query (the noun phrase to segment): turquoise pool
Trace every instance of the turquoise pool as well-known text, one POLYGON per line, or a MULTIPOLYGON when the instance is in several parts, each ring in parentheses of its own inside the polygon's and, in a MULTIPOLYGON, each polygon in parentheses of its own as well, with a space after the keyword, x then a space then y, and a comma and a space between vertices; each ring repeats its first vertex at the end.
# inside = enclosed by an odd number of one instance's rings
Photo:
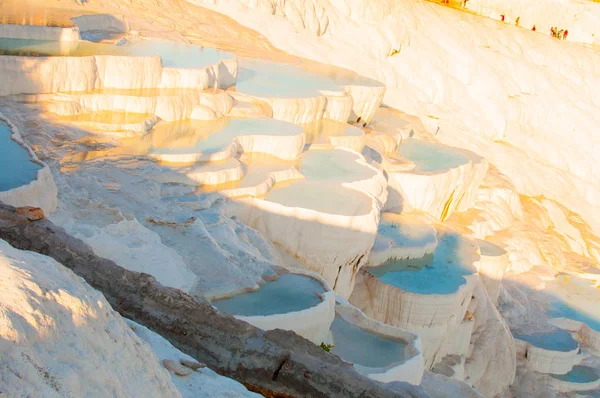
POLYGON ((234 296, 230 298, 222 299, 213 301, 212 304, 219 310, 233 315, 244 316, 264 316, 294 312, 304 310, 318 305, 321 301, 318 295, 325 293, 325 289, 319 282, 312 278, 306 276, 294 274, 284 274, 274 281, 264 283, 259 290, 234 296))
POLYGON ((344 360, 356 364, 367 367, 378 368, 382 368, 405 360, 405 351, 406 343, 401 341, 388 339, 365 331, 353 325, 346 321, 337 314, 330 328, 334 341, 334 347, 331 351, 344 360))
POLYGON ((7 191, 27 184, 36 179, 36 174, 42 167, 38 164, 31 161, 30 156, 27 150, 16 142, 11 139, 11 132, 6 122, 0 121, 0 191, 7 191))

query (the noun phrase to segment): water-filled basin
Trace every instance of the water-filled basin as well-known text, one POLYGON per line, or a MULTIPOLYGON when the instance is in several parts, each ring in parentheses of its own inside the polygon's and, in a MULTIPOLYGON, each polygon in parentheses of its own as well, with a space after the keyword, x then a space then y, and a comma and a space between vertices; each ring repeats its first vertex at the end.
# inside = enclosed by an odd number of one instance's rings
POLYGON ((366 331, 348 322, 337 314, 331 326, 331 330, 334 341, 334 347, 331 351, 344 360, 350 362, 366 367, 381 368, 404 361, 406 342, 398 340, 388 339, 366 331))
POLYGON ((332 150, 312 150, 305 153, 302 157, 300 170, 304 176, 312 181, 323 181, 350 182, 359 181, 371 178, 378 173, 364 164, 357 162, 363 158, 355 153, 341 149, 334 149, 332 150))
POLYGON ((550 332, 542 332, 527 334, 514 334, 515 338, 526 342, 536 347, 548 350, 555 351, 568 352, 577 349, 579 345, 576 340, 574 340, 570 333, 563 330, 557 329, 550 332))
POLYGON ((292 66, 276 63, 254 60, 240 60, 240 67, 237 78, 237 91, 244 94, 262 98, 306 98, 320 96, 320 90, 343 92, 343 89, 337 85, 328 77, 317 75, 301 69, 292 66))
POLYGON ((410 160, 416 164, 416 171, 429 172, 438 172, 454 168, 469 162, 469 159, 458 149, 445 145, 412 138, 409 138, 401 143, 397 150, 398 154, 410 160))
POLYGON ((38 170, 42 168, 39 164, 31 161, 30 155, 26 149, 11 139, 11 130, 5 122, 0 121, 0 191, 7 191, 27 184, 36 179, 36 174, 38 170))
POLYGON ((408 292, 420 294, 451 294, 456 292, 460 286, 466 283, 464 276, 476 273, 476 269, 473 265, 473 259, 474 252, 470 243, 466 241, 457 233, 446 233, 440 237, 439 243, 434 253, 417 259, 390 260, 380 266, 368 268, 369 272, 383 282, 408 292))
POLYGON ((238 316, 266 316, 301 311, 316 306, 323 300, 318 296, 326 292, 322 284, 310 277, 296 274, 285 274, 280 276, 277 280, 267 282, 260 286, 259 290, 247 293, 240 294, 232 297, 213 301, 212 304, 221 311, 238 316))
POLYGON ((558 298, 556 298, 551 300, 547 314, 554 318, 566 318, 585 323, 589 327, 594 330, 600 332, 600 311, 596 312, 596 314, 590 314, 567 303, 558 298))
POLYGON ((574 383, 589 383, 597 381, 600 377, 600 371, 596 369, 587 366, 577 365, 569 372, 561 375, 553 374, 551 376, 556 379, 563 381, 574 383))

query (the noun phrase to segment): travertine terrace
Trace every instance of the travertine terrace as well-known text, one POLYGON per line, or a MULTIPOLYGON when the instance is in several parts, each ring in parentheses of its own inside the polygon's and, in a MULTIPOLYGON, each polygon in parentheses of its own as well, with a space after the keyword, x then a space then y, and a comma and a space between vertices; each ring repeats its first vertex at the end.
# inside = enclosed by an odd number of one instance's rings
MULTIPOLYGON (((479 0, 444 5, 418 0, 168 0, 10 1, 0 3, 0 200, 33 224, 44 217, 90 247, 89 258, 103 258, 146 279, 139 294, 158 291, 162 297, 143 296, 147 306, 175 296, 199 313, 182 314, 177 322, 202 313, 191 302, 232 325, 223 348, 251 333, 242 349, 205 351, 189 343, 185 322, 172 326, 170 314, 162 318, 169 336, 145 328, 162 315, 116 308, 114 297, 104 296, 59 263, 68 257, 37 243, 23 246, 58 259, 16 249, 0 240, 0 326, 0 393, 58 396, 240 396, 322 396, 509 397, 597 396, 600 392, 600 189, 597 129, 600 124, 600 59, 597 3, 570 1, 524 4, 479 0), (256 350, 268 340, 265 364, 278 357, 276 369, 257 370, 256 350), (567 41, 547 36, 554 25, 570 29, 567 41), (251 349, 252 372, 234 361, 251 349), (219 376, 195 360, 202 356, 213 369, 238 381, 219 376)), ((8 240, 16 241, 36 228, 7 227, 8 240)), ((202 333, 223 333, 206 325, 202 333)))

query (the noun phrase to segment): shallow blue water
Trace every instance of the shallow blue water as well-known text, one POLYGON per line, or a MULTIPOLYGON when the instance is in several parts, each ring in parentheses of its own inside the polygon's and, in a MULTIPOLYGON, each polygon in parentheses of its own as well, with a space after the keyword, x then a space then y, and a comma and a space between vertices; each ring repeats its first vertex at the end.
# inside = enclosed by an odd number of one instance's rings
POLYGON ((240 64, 237 83, 237 91, 241 93, 264 98, 303 98, 319 96, 318 90, 342 91, 344 90, 327 77, 314 74, 304 70, 291 66, 268 62, 252 60, 242 60, 240 64))
POLYGON ((397 151, 400 155, 414 162, 420 171, 433 172, 445 170, 457 167, 468 162, 468 158, 456 149, 442 144, 428 142, 418 139, 409 138, 400 144, 397 151))
POLYGON ((527 342, 536 347, 549 350, 556 351, 567 352, 575 349, 580 345, 573 338, 569 332, 559 329, 549 332, 535 333, 526 335, 514 334, 514 338, 527 342))
POLYGON ((369 268, 368 271, 383 282, 399 288, 405 291, 421 294, 451 294, 457 291, 466 281, 463 276, 472 274, 476 272, 475 268, 471 265, 462 265, 456 254, 460 251, 460 236, 455 233, 442 236, 434 254, 418 259, 391 260, 378 267, 369 268))
POLYGON ((107 55, 148 56, 161 56, 163 66, 183 68, 203 68, 217 63, 221 60, 235 58, 232 54, 211 48, 203 48, 199 46, 161 40, 142 40, 129 42, 122 46, 106 43, 96 43, 84 41, 74 42, 67 42, 21 39, 14 39, 0 38, 0 54, 7 55, 36 56, 74 56, 107 55))
POLYGON ((555 298, 549 303, 550 308, 547 313, 550 316, 554 318, 566 318, 582 322, 586 324, 591 328, 596 331, 600 331, 600 310, 599 308, 596 317, 589 314, 583 313, 577 309, 559 299, 555 298))
POLYGON ((595 381, 600 377, 600 372, 596 369, 586 366, 576 365, 578 366, 574 366, 572 370, 566 374, 562 375, 558 375, 552 374, 551 376, 556 379, 569 382, 578 383, 587 383, 595 381))
POLYGON ((287 313, 291 312, 300 311, 315 306, 321 302, 321 300, 316 293, 322 294, 326 291, 321 284, 314 279, 306 276, 294 274, 284 274, 274 281, 264 283, 259 290, 253 292, 241 294, 225 299, 212 301, 212 304, 219 310, 233 315, 246 316, 262 316, 287 313))
POLYGON ((37 170, 41 169, 41 166, 31 161, 30 156, 26 149, 14 141, 10 139, 11 135, 10 129, 5 122, 0 121, 0 191, 7 191, 29 183, 35 179, 37 170))
POLYGON ((334 347, 331 351, 344 360, 353 363, 367 367, 380 368, 396 363, 400 363, 406 359, 404 353, 406 343, 401 341, 390 340, 365 331, 347 322, 340 317, 336 315, 330 329, 333 335, 334 341, 334 347))

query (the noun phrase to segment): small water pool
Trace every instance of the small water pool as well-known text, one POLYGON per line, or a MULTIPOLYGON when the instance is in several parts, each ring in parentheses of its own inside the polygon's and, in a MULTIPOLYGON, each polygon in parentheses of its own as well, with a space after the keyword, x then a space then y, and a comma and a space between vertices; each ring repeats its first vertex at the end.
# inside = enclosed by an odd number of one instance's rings
POLYGON ((551 376, 556 379, 563 381, 574 383, 589 383, 597 381, 600 377, 600 372, 596 369, 587 366, 575 365, 571 371, 565 374, 561 375, 552 374, 551 376))
POLYGON ((235 58, 232 54, 211 48, 203 48, 197 45, 161 40, 139 40, 128 42, 123 45, 119 45, 107 43, 95 43, 86 41, 70 42, 23 39, 0 38, 0 55, 34 56, 81 56, 104 55, 137 56, 160 56, 164 67, 191 68, 202 68, 216 64, 220 61, 235 58))
POLYGON ((319 282, 312 278, 307 276, 295 274, 284 274, 274 281, 264 283, 259 290, 252 292, 240 294, 229 298, 213 301, 212 304, 219 310, 233 315, 242 316, 264 316, 294 312, 304 310, 318 305, 321 301, 317 294, 321 294, 325 293, 325 289, 319 282))
POLYGON ((332 150, 312 150, 305 153, 301 158, 301 165, 300 170, 305 177, 313 181, 326 181, 349 182, 359 181, 372 178, 377 172, 363 163, 357 163, 361 158, 359 155, 342 149, 334 149, 332 150))
POLYGON ((0 121, 0 191, 7 191, 27 184, 36 179, 36 174, 42 167, 38 164, 31 161, 30 156, 27 150, 16 142, 11 139, 11 130, 5 122, 0 121))
POLYGON ((383 368, 395 363, 399 363, 405 360, 405 352, 406 342, 386 338, 367 332, 356 326, 351 324, 338 315, 336 315, 330 329, 333 335, 334 345, 332 352, 344 360, 356 364, 367 367, 378 368, 383 368))
POLYGON ((424 141, 419 139, 409 138, 401 143, 397 149, 397 153, 415 163, 418 171, 429 172, 438 172, 454 168, 469 162, 468 157, 455 148, 441 144, 424 141))
POLYGON ((263 61, 253 60, 241 60, 237 80, 237 91, 244 94, 262 98, 306 98, 320 96, 319 90, 336 91, 341 93, 343 89, 337 85, 328 77, 317 75, 301 69, 288 65, 263 61))
POLYGON ((553 298, 550 302, 547 314, 554 318, 566 318, 585 323, 589 327, 594 330, 600 332, 600 310, 595 314, 590 314, 574 307, 558 298, 553 298))
POLYGON ((160 123, 148 134, 143 139, 151 143, 151 154, 188 154, 203 153, 210 154, 225 150, 238 136, 261 135, 286 136, 298 135, 303 132, 301 127, 288 122, 272 119, 226 119, 224 126, 222 121, 187 121, 172 123, 160 123))
POLYGON ((544 332, 528 334, 524 335, 520 334, 514 334, 514 338, 527 342, 536 347, 553 351, 568 352, 576 349, 580 346, 573 338, 569 332, 559 329, 549 332, 544 332))
POLYGON ((434 253, 418 259, 389 260, 380 266, 369 268, 368 271, 383 282, 408 292, 423 294, 451 294, 456 292, 460 286, 466 283, 464 276, 474 274, 476 270, 473 263, 471 246, 463 240, 458 233, 448 233, 441 236, 434 253))

